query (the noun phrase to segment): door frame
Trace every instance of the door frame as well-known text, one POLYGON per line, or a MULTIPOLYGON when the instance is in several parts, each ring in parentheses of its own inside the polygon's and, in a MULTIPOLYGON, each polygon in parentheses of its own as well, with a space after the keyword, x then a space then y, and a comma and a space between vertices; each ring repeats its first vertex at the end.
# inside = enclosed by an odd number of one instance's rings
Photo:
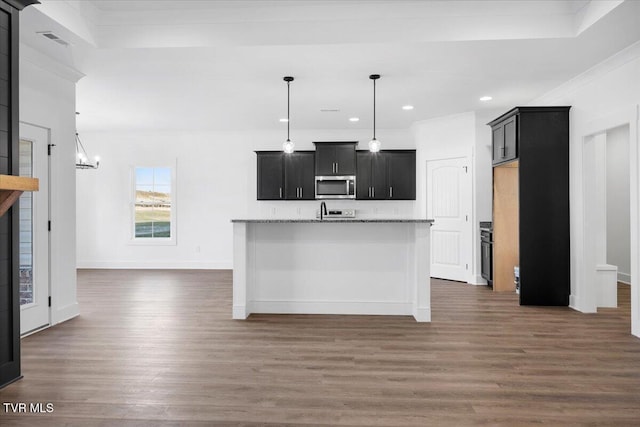
MULTIPOLYGON (((51 143, 51 129, 46 127, 27 122, 19 121, 19 140, 26 140, 36 144, 37 139, 30 135, 28 131, 25 131, 25 127, 30 127, 38 129, 46 133, 46 139, 42 142, 49 151, 51 143)), ((51 158, 47 152, 46 159, 47 199, 45 206, 40 208, 45 210, 47 220, 50 220, 51 216, 51 158)), ((47 279, 47 285, 46 290, 48 299, 52 295, 51 272, 51 237, 48 230, 46 233, 46 251, 45 255, 47 260, 47 271, 44 273, 47 279)), ((21 339, 32 334, 48 328, 52 325, 52 307, 47 302, 47 323, 21 334, 21 339)), ((19 313, 22 315, 22 308, 19 313)), ((35 243, 33 249, 35 253, 35 243)), ((42 273, 38 273, 40 276, 42 273)))
POLYGON ((586 124, 575 145, 576 152, 573 158, 574 167, 572 191, 574 195, 571 199, 572 223, 572 248, 576 249, 571 264, 571 284, 570 307, 585 313, 597 313, 595 277, 596 273, 589 260, 596 260, 598 248, 594 239, 587 239, 586 236, 596 232, 587 222, 587 214, 591 200, 586 193, 585 183, 592 172, 587 168, 592 148, 588 146, 596 135, 620 126, 629 126, 630 195, 631 283, 631 334, 640 337, 640 288, 638 284, 640 238, 640 229, 638 225, 640 210, 640 151, 638 147, 638 123, 640 115, 640 105, 633 106, 596 119, 586 124))

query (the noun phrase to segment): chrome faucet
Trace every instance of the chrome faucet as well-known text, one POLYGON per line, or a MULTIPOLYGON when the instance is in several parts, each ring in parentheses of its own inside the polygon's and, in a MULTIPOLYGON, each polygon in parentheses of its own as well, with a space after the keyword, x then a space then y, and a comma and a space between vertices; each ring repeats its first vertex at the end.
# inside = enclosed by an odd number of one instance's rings
POLYGON ((320 220, 324 219, 323 218, 323 215, 327 215, 327 211, 326 204, 324 201, 322 201, 320 207, 320 220))

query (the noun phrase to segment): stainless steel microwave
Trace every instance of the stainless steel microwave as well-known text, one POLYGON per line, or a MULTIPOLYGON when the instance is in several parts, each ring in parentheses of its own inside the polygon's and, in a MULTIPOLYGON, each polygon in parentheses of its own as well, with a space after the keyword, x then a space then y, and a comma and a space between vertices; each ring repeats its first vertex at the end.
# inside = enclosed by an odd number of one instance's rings
POLYGON ((355 199, 356 188, 355 184, 356 177, 352 175, 350 176, 315 176, 315 195, 316 199, 355 199))

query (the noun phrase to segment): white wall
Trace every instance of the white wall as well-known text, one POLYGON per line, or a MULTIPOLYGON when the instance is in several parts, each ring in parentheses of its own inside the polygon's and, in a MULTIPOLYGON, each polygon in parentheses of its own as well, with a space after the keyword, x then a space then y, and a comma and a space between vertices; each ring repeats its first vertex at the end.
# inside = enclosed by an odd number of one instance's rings
POLYGON ((630 284, 630 176, 629 153, 629 125, 612 128, 606 132, 606 233, 607 238, 606 249, 607 253, 606 260, 607 264, 618 266, 618 279, 630 284))
POLYGON ((585 138, 613 127, 630 124, 631 198, 631 230, 632 320, 632 333, 640 337, 640 292, 633 278, 637 281, 638 263, 638 200, 640 196, 637 167, 638 163, 638 108, 640 98, 640 42, 635 44, 545 95, 531 102, 531 105, 572 105, 570 116, 570 159, 571 261, 571 306, 583 312, 596 312, 595 291, 593 285, 592 272, 593 268, 590 264, 592 248, 585 247, 585 234, 595 232, 585 227, 584 216, 583 161, 585 138))
POLYGON ((20 120, 50 130, 50 143, 55 144, 51 157, 50 180, 50 190, 52 230, 50 234, 50 254, 52 310, 51 315, 52 325, 80 314, 76 298, 75 237, 76 232, 75 221, 75 146, 74 142, 75 126, 75 82, 82 76, 73 70, 67 69, 49 58, 39 54, 27 46, 20 45, 20 120))
POLYGON ((469 112, 418 122, 412 126, 412 130, 416 141, 418 166, 417 171, 417 196, 418 212, 420 217, 426 217, 427 213, 427 180, 426 165, 429 160, 445 159, 463 157, 468 159, 471 177, 473 198, 470 202, 469 223, 469 234, 471 245, 469 265, 471 265, 467 281, 476 284, 487 284, 480 276, 479 259, 479 220, 491 220, 491 192, 491 168, 490 151, 485 146, 487 142, 485 138, 477 138, 479 132, 475 113, 469 112), (482 206, 482 217, 478 217, 479 211, 477 203, 482 206), (490 176, 487 181, 487 168, 490 176))
MULTIPOLYGON (((237 131, 116 133, 112 132, 84 133, 79 129, 82 140, 90 156, 101 155, 101 164, 98 170, 79 171, 77 178, 77 240, 78 268, 232 268, 232 230, 231 219, 257 217, 313 217, 320 203, 315 201, 288 201, 280 202, 256 201, 256 156, 253 150, 280 150, 285 133, 272 131, 237 131), (176 193, 177 219, 177 244, 173 246, 147 246, 131 244, 131 167, 177 162, 177 189, 176 193)), ((359 216, 414 216, 416 212, 416 201, 328 201, 329 207, 355 207, 359 216)), ((365 149, 370 136, 370 130, 292 130, 291 135, 297 150, 314 150, 313 141, 360 140, 359 148, 365 149)), ((385 149, 416 148, 410 131, 392 131, 378 130, 378 136, 385 149)))

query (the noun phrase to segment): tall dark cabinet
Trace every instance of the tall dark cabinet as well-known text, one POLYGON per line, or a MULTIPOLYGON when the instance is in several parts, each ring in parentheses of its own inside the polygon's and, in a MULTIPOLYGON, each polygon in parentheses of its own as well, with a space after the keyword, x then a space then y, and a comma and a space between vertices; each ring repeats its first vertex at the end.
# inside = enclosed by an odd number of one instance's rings
POLYGON ((519 266, 520 296, 520 305, 568 306, 570 291, 569 176, 569 107, 516 107, 489 123, 492 129, 494 190, 493 246, 494 250, 494 290, 513 290, 514 266, 519 266))
MULTIPOLYGON (((0 388, 16 380, 21 377, 20 360, 20 317, 19 294, 19 227, 18 208, 16 203, 0 217, 0 388)), ((18 175, 18 113, 19 19, 18 12, 26 6, 38 2, 31 0, 0 0, 0 175, 18 175)))

